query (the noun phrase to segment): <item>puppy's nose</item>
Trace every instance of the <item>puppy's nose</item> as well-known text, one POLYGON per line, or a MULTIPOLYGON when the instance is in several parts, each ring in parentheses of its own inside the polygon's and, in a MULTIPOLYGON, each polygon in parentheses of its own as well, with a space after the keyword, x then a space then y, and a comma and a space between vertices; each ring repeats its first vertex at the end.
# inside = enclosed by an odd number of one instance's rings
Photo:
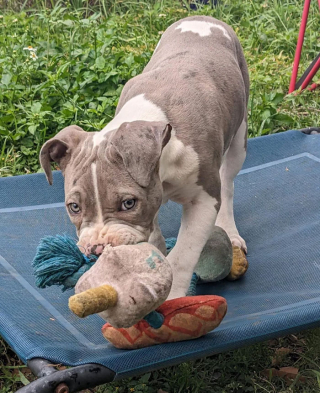
POLYGON ((97 256, 101 255, 104 249, 105 245, 106 244, 96 244, 94 245, 88 244, 86 248, 86 254, 88 255, 92 254, 97 256))

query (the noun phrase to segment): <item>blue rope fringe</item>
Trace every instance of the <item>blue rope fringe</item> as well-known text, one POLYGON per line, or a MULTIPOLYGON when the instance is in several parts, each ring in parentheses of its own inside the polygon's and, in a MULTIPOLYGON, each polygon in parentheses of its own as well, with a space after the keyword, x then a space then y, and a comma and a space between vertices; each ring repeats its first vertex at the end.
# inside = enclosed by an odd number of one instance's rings
POLYGON ((58 235, 56 236, 48 236, 42 239, 41 240, 37 248, 35 257, 32 263, 37 287, 42 288, 54 285, 63 285, 62 291, 73 288, 83 273, 84 273, 91 268, 98 258, 93 255, 88 258, 80 251, 74 239, 67 235, 58 235))
POLYGON ((187 292, 186 296, 195 296, 196 294, 196 288, 197 282, 199 278, 199 276, 195 273, 193 273, 190 284, 189 288, 187 292))
POLYGON ((172 237, 170 238, 165 239, 166 246, 167 252, 168 253, 170 252, 175 245, 177 240, 177 239, 172 237))

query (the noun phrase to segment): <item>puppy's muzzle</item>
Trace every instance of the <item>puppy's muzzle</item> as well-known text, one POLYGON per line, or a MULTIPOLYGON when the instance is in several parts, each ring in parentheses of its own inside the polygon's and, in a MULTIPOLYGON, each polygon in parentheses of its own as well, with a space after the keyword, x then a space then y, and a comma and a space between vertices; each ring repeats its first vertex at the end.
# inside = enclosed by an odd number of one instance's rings
POLYGON ((123 224, 115 224, 107 226, 99 226, 91 228, 86 228, 81 232, 80 237, 78 244, 79 248, 87 255, 93 254, 99 256, 103 251, 105 246, 108 245, 115 246, 136 244, 142 242, 147 241, 149 237, 149 233, 145 233, 148 231, 142 231, 123 224))

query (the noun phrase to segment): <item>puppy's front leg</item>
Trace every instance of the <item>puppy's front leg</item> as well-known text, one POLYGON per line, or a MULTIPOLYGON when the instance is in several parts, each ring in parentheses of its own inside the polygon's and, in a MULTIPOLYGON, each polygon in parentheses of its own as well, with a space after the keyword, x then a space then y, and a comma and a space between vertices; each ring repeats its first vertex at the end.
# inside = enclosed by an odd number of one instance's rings
POLYGON ((183 206, 183 212, 180 230, 178 236, 176 245, 169 254, 167 258, 171 264, 173 271, 173 284, 168 299, 172 299, 185 296, 189 287, 192 275, 201 253, 210 235, 214 225, 220 205, 220 201, 210 196, 209 194, 202 190, 198 195, 189 202, 183 206))
POLYGON ((158 212, 154 219, 153 224, 153 230, 150 235, 148 242, 152 244, 156 247, 166 256, 167 252, 165 240, 162 234, 158 221, 158 212))

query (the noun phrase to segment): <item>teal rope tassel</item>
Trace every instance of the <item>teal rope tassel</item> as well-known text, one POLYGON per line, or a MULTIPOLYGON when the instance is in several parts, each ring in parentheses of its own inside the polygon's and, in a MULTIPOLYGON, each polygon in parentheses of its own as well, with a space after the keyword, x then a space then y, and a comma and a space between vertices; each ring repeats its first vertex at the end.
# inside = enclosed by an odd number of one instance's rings
POLYGON ((163 323, 164 319, 164 316, 160 313, 156 311, 153 311, 151 312, 143 318, 146 322, 148 322, 151 327, 155 329, 157 329, 161 327, 163 323))
POLYGON ((166 246, 167 252, 168 253, 172 250, 176 243, 177 239, 172 237, 170 238, 165 239, 166 246))
POLYGON ((190 284, 189 288, 187 292, 186 296, 195 296, 196 294, 196 288, 197 282, 199 278, 199 276, 195 273, 193 273, 190 284))
POLYGON ((37 287, 44 288, 53 285, 63 285, 62 291, 73 288, 82 274, 89 270, 96 261, 98 257, 92 255, 88 257, 82 254, 75 241, 69 235, 59 235, 55 236, 47 236, 41 240, 37 248, 36 255, 32 263, 37 287))

